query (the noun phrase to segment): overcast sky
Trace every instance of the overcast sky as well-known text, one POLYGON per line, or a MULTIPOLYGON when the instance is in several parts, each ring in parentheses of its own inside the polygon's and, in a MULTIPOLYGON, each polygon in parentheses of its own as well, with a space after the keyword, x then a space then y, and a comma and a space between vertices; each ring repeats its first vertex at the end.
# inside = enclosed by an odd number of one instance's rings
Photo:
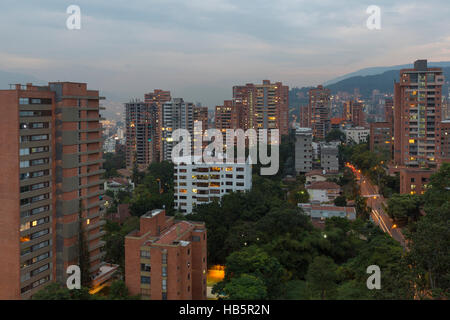
POLYGON ((54 81, 59 80, 88 82, 91 88, 98 89, 110 99, 123 102, 133 97, 142 97, 145 92, 158 88, 172 91, 174 96, 212 107, 231 97, 232 86, 269 79, 273 81, 282 81, 290 86, 316 85, 336 77, 365 67, 386 66, 410 63, 419 58, 425 58, 431 61, 450 61, 450 0, 307 0, 69 0, 1 0, 0 21, 0 70, 29 74, 39 79, 54 81), (81 30, 70 31, 66 28, 67 8, 71 3, 81 7, 81 30), (369 30, 366 26, 367 15, 366 10, 369 5, 381 6, 381 30, 369 30))

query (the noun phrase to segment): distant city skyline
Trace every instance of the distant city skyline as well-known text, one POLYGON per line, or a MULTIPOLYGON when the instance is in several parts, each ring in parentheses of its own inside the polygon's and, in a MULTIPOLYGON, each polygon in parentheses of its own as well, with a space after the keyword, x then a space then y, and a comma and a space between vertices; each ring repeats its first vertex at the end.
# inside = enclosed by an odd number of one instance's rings
POLYGON ((133 98, 143 99, 144 93, 157 89, 171 90, 173 97, 181 97, 190 102, 200 102, 211 109, 232 97, 232 86, 258 83, 265 79, 281 81, 290 87, 315 86, 334 78, 366 67, 387 66, 408 63, 417 59, 432 61, 450 61, 450 7, 447 0, 417 1, 385 0, 372 3, 381 7, 381 30, 370 30, 366 28, 367 7, 372 4, 359 1, 297 1, 293 0, 261 1, 214 0, 202 1, 157 0, 153 1, 133 0, 121 3, 103 0, 89 1, 85 0, 69 1, 46 0, 26 3, 9 0, 4 0, 0 14, 0 25, 4 31, 0 36, 3 45, 0 51, 0 72, 21 73, 45 81, 77 81, 90 83, 111 101, 125 102, 133 98), (70 31, 66 28, 67 6, 75 4, 81 7, 81 30, 70 31))

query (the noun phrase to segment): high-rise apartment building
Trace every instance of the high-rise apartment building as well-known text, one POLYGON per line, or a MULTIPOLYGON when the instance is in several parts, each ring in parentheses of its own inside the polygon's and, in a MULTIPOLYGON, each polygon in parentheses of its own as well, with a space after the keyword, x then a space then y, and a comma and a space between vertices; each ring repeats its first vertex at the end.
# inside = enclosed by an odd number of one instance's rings
POLYGON ((1 142, 0 191, 2 206, 0 210, 0 235, 2 258, 0 262, 0 299, 27 299, 47 283, 55 280, 65 284, 66 270, 69 265, 80 265, 79 248, 83 244, 86 249, 89 272, 92 279, 99 275, 102 263, 104 241, 101 241, 103 220, 103 186, 102 131, 98 91, 88 90, 86 83, 54 82, 46 86, 18 85, 9 90, 0 90, 0 108, 2 115, 0 120, 1 142))
POLYGON ((240 128, 245 129, 279 129, 281 135, 287 135, 289 128, 288 120, 289 92, 289 87, 284 85, 280 82, 272 83, 268 80, 263 80, 263 84, 247 84, 244 86, 233 86, 233 101, 236 108, 236 112, 239 114, 240 128))
POLYGON ((392 159, 393 143, 392 124, 389 122, 375 122, 370 124, 370 135, 369 133, 370 140, 370 150, 374 152, 385 152, 389 155, 389 159, 392 159))
POLYGON ((125 237, 125 278, 126 284, 131 295, 141 295, 144 300, 206 300, 207 292, 206 274, 207 270, 207 234, 205 224, 201 222, 177 221, 172 217, 167 217, 164 210, 158 209, 149 212, 140 217, 140 229, 132 232, 125 237))
POLYGON ((344 102, 343 108, 344 116, 347 122, 351 122, 355 127, 364 127, 366 123, 365 119, 365 115, 362 102, 356 101, 351 100, 351 101, 344 102))
POLYGON ((324 139, 326 135, 330 129, 331 107, 331 91, 320 85, 316 88, 314 88, 309 91, 309 103, 308 107, 309 121, 309 127, 313 129, 313 137, 317 139, 324 139))
POLYGON ((191 134, 191 144, 193 148, 194 128, 194 104, 190 102, 186 102, 181 98, 175 98, 170 101, 163 104, 162 108, 161 137, 161 161, 166 160, 171 161, 172 157, 172 150, 174 145, 172 136, 173 131, 179 129, 185 129, 191 134))
POLYGON ((306 128, 297 127, 295 131, 296 142, 295 143, 295 169, 297 173, 306 173, 312 171, 312 161, 313 157, 312 144, 312 129, 306 128))
POLYGON ((393 128, 394 122, 394 100, 391 98, 386 98, 385 101, 385 118, 384 122, 390 123, 393 128))
POLYGON ((196 154, 196 149, 197 147, 195 143, 195 139, 197 139, 201 134, 202 138, 201 153, 206 148, 209 143, 207 136, 207 131, 209 126, 208 121, 208 107, 194 106, 193 111, 194 133, 194 140, 193 153, 196 154))
POLYGON ((202 128, 204 131, 208 129, 208 107, 196 106, 194 106, 193 113, 194 124, 199 122, 202 123, 202 128))
POLYGON ((240 122, 239 113, 235 105, 232 100, 225 100, 223 106, 216 106, 215 111, 215 128, 219 130, 224 133, 225 133, 227 129, 236 129, 240 128, 240 122))
POLYGON ((311 122, 310 118, 309 107, 307 106, 301 106, 300 109, 300 126, 304 128, 310 128, 311 126, 311 122))
POLYGON ((440 147, 439 126, 441 119, 442 87, 444 83, 444 76, 441 68, 429 68, 427 64, 427 60, 417 60, 414 64, 414 68, 400 70, 400 82, 394 84, 394 160, 397 165, 402 165, 420 167, 435 167, 437 159, 440 153, 440 147))
POLYGON ((136 100, 125 104, 126 117, 125 121, 126 127, 126 165, 130 168, 135 164, 143 166, 147 166, 152 162, 159 161, 158 154, 159 147, 158 149, 159 142, 157 134, 159 132, 158 127, 158 107, 156 103, 150 102, 148 103, 136 100))
POLYGON ((438 159, 439 163, 448 162, 450 162, 450 120, 445 120, 440 123, 440 153, 438 159))
POLYGON ((338 172, 339 170, 339 151, 338 147, 340 143, 341 142, 334 142, 326 143, 322 142, 321 144, 320 142, 320 156, 321 168, 327 172, 338 172))
POLYGON ((171 99, 171 95, 170 91, 166 91, 159 89, 153 89, 155 90, 144 95, 144 102, 152 104, 151 117, 152 129, 151 133, 152 135, 152 139, 150 144, 153 155, 152 162, 161 160, 161 150, 162 146, 161 135, 162 111, 162 107, 165 102, 169 102, 171 99), (156 108, 153 106, 156 105, 156 108))

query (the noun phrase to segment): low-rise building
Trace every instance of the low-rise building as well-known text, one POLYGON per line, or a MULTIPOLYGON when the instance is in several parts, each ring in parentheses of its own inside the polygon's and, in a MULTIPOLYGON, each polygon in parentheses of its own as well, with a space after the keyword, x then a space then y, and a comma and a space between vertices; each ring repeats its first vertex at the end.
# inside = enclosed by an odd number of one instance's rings
POLYGON ((134 184, 130 179, 115 177, 111 178, 104 182, 104 190, 106 191, 110 190, 116 193, 120 191, 128 191, 126 190, 132 191, 134 188, 134 184))
POLYGON ((324 181, 318 181, 320 182, 315 182, 310 185, 306 186, 306 188, 310 196, 310 203, 323 203, 332 202, 340 195, 341 191, 341 187, 334 182, 324 181))
POLYGON ((315 182, 324 181, 328 180, 327 179, 326 174, 324 171, 325 170, 313 170, 305 174, 306 180, 306 185, 310 185, 315 182))
POLYGON ((400 174, 400 194, 423 194, 426 190, 427 185, 432 174, 436 173, 436 169, 427 169, 408 167, 404 167, 399 170, 400 174))
POLYGON ((204 222, 177 221, 172 217, 167 217, 164 210, 158 209, 147 213, 140 218, 140 229, 132 232, 125 237, 125 279, 126 285, 131 295, 141 295, 143 299, 158 300, 206 300, 207 291, 206 275, 207 267, 207 234, 204 222))
POLYGON ((356 211, 354 207, 340 207, 332 205, 316 205, 308 203, 299 203, 298 206, 303 209, 304 213, 309 216, 314 220, 319 220, 323 221, 328 218, 335 217, 345 218, 351 220, 356 220, 356 211))

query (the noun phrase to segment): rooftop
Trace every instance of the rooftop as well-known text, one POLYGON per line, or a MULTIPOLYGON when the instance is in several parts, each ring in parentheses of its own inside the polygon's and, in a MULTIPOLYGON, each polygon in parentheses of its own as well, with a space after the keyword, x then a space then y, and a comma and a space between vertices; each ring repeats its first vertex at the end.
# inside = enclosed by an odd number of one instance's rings
POLYGON ((340 186, 333 182, 327 181, 317 181, 319 182, 314 182, 310 185, 305 188, 310 189, 321 190, 332 189, 340 189, 340 186))

